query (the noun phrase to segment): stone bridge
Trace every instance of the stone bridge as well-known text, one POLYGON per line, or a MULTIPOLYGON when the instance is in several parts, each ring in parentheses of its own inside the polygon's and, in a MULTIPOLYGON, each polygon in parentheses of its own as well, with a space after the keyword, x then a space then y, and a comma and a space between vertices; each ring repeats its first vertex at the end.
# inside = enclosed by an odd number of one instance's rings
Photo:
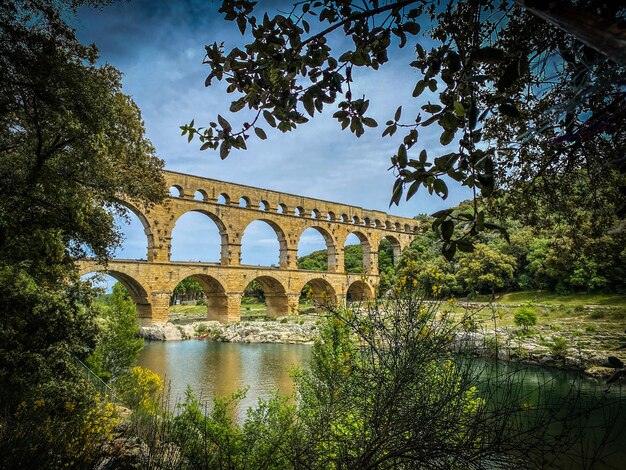
POLYGON ((147 207, 128 201, 123 202, 139 219, 143 225, 147 241, 147 260, 111 260, 106 267, 91 261, 80 261, 80 273, 104 272, 114 277, 127 288, 136 304, 142 325, 167 320, 171 295, 178 283, 191 276, 201 284, 207 299, 208 318, 225 322, 239 320, 241 296, 248 283, 256 279, 265 292, 268 315, 281 316, 297 312, 300 292, 307 283, 311 287, 313 299, 320 303, 344 303, 347 299, 360 300, 374 297, 378 279, 378 250, 381 240, 387 239, 393 248, 394 262, 420 229, 418 221, 358 207, 168 171, 164 175, 171 194, 162 205, 147 207), (221 239, 220 263, 203 263, 170 261, 172 232, 178 219, 189 211, 203 213, 217 225, 221 239), (280 246, 279 267, 263 267, 240 264, 242 237, 247 226, 257 220, 267 223, 276 233, 280 246), (328 268, 326 272, 299 270, 297 266, 298 245, 302 231, 312 227, 322 235, 327 246, 328 268), (349 274, 344 271, 344 247, 346 239, 351 233, 357 236, 363 249, 364 274, 349 274))

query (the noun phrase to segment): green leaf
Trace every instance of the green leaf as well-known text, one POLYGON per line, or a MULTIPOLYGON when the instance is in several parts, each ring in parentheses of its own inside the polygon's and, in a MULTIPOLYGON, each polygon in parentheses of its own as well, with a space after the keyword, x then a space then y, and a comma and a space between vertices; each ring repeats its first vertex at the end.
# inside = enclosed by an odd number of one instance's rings
POLYGON ((399 106, 396 111, 394 117, 394 119, 396 122, 400 120, 402 110, 402 106, 399 106))
POLYGON ((267 136, 265 132, 262 128, 258 127, 255 127, 254 130, 256 135, 262 140, 266 140, 267 138, 267 136))
POLYGON ((230 151, 230 145, 225 141, 224 140, 220 146, 220 158, 223 160, 227 157, 230 151))
POLYGON ((408 201, 417 191, 420 185, 420 182, 418 181, 414 181, 410 186, 407 192, 406 200, 408 201))
POLYGON ((378 126, 377 122, 372 118, 368 117, 364 117, 362 120, 362 123, 367 126, 371 128, 374 128, 378 126))
POLYGON ((457 247, 459 251, 464 252, 473 252, 475 247, 471 241, 465 238, 463 238, 456 241, 457 247))
POLYGON ((452 241, 444 244, 442 251, 443 256, 449 261, 452 261, 456 253, 456 243, 452 241))
POLYGON ((270 126, 275 128, 276 126, 276 122, 274 117, 268 110, 264 110, 263 113, 264 118, 266 121, 270 126))
POLYGON ((398 205, 403 192, 403 183, 402 179, 399 178, 395 181, 392 192, 392 197, 389 205, 390 207, 393 203, 394 204, 398 205))
POLYGON ((314 96, 310 93, 306 93, 302 98, 302 102, 303 104, 305 109, 310 116, 313 117, 315 109, 313 97, 314 96))
POLYGON ((408 158, 406 148, 404 144, 401 144, 398 150, 398 161, 399 165, 401 168, 405 168, 407 164, 408 160, 408 158))
POLYGON ((244 108, 245 104, 246 104, 245 97, 240 99, 233 102, 232 103, 230 107, 230 112, 237 112, 244 108))
POLYGON ((206 142, 201 146, 200 150, 202 151, 206 150, 211 147, 211 142, 206 142))
POLYGON ((444 200, 447 198, 448 194, 448 188, 445 182, 441 179, 436 179, 433 184, 433 188, 442 199, 444 200))
POLYGON ((419 80, 416 84, 412 94, 413 97, 417 97, 421 95, 425 89, 427 84, 425 80, 419 80))
POLYGON ((420 27, 418 23, 412 22, 407 22, 402 25, 403 32, 404 31, 412 35, 416 35, 420 32, 420 27))
POLYGON ((465 109, 462 103, 460 102, 455 102, 454 104, 454 108, 455 114, 459 117, 461 117, 465 115, 465 109))
POLYGON ((220 115, 218 113, 218 117, 217 118, 219 123, 222 127, 224 130, 228 132, 232 130, 232 128, 229 122, 224 118, 220 115))
POLYGON ((445 217, 453 213, 453 209, 444 209, 431 214, 431 217, 436 218, 440 218, 445 217))
POLYGON ((443 239, 447 241, 451 239, 453 235, 454 231, 454 222, 450 220, 445 220, 441 225, 441 234, 443 239))
POLYGON ((244 15, 239 15, 236 21, 241 34, 244 35, 246 28, 246 23, 247 25, 246 19, 244 15))
POLYGON ((441 134, 440 141, 441 145, 448 145, 453 140, 455 135, 455 131, 446 130, 441 134))

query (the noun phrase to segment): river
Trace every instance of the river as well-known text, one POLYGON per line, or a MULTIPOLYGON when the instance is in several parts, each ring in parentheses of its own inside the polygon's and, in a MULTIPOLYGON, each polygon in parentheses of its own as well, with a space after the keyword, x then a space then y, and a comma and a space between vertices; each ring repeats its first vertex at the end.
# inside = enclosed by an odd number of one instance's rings
MULTIPOLYGON (((157 372, 169 384, 171 404, 183 398, 187 385, 191 387, 197 396, 208 401, 213 394, 226 395, 248 386, 248 391, 237 410, 238 418, 242 419, 246 409, 255 406, 260 398, 267 397, 277 389, 284 395, 289 395, 294 391, 290 371, 295 366, 306 367, 310 359, 311 347, 307 345, 258 343, 254 344, 213 342, 191 340, 187 341, 147 341, 138 361, 139 365, 157 372)), ((559 399, 559 394, 565 397, 573 383, 580 387, 581 395, 588 397, 600 396, 606 387, 589 379, 580 379, 574 374, 558 370, 524 366, 521 376, 526 393, 532 394, 537 385, 549 383, 554 394, 553 399, 559 399)), ((626 406, 623 401, 619 411, 617 425, 619 436, 605 448, 605 452, 611 455, 606 458, 606 463, 597 465, 595 469, 626 468, 626 432, 623 428, 626 421, 626 406)), ((514 370, 522 366, 502 365, 498 366, 514 370)), ((619 387, 611 393, 615 399, 619 399, 619 387)))

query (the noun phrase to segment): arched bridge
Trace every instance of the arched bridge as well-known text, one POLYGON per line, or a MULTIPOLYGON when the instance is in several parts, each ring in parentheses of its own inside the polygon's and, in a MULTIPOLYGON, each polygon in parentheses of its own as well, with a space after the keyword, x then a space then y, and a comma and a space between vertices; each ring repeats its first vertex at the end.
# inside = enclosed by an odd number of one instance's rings
POLYGON ((389 215, 383 212, 263 189, 168 171, 164 171, 165 180, 176 195, 170 195, 162 205, 147 207, 128 201, 123 202, 142 222, 147 239, 147 260, 111 260, 106 267, 91 261, 80 261, 80 273, 104 272, 116 278, 128 289, 136 304, 142 325, 167 320, 170 298, 178 283, 189 276, 195 278, 203 288, 207 299, 208 318, 225 322, 238 320, 240 316, 240 300, 249 281, 256 280, 265 292, 268 315, 286 315, 297 311, 300 292, 307 283, 312 289, 313 298, 319 302, 344 303, 347 297, 357 300, 373 297, 378 280, 378 246, 384 238, 391 242, 395 261, 420 229, 418 221, 389 215), (178 219, 190 210, 201 213, 212 219, 218 227, 221 239, 220 263, 205 263, 170 261, 172 231, 178 219), (272 227, 278 238, 280 249, 278 268, 241 265, 241 244, 244 231, 249 224, 259 219, 272 227), (297 266, 298 244, 302 232, 309 228, 317 230, 323 237, 327 246, 328 272, 298 270, 297 266), (344 241, 352 233, 359 238, 363 251, 364 274, 349 274, 344 271, 344 241))

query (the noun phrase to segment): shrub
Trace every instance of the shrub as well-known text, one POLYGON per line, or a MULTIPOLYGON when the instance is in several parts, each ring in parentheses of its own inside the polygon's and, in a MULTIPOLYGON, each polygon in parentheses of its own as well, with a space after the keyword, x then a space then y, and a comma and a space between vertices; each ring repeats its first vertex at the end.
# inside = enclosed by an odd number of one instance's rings
POLYGON ((514 321, 515 325, 522 328, 524 332, 528 332, 529 328, 535 325, 537 320, 537 316, 535 310, 530 307, 526 306, 519 309, 515 312, 514 317, 514 321))
POLYGON ((158 397, 163 389, 163 382, 159 375, 148 369, 136 366, 118 381, 117 386, 121 400, 128 406, 134 409, 143 409, 150 412, 157 410, 158 397))
POLYGON ((567 351, 568 346, 567 341, 565 338, 558 336, 554 336, 552 342, 548 346, 552 354, 556 357, 563 357, 567 351))

